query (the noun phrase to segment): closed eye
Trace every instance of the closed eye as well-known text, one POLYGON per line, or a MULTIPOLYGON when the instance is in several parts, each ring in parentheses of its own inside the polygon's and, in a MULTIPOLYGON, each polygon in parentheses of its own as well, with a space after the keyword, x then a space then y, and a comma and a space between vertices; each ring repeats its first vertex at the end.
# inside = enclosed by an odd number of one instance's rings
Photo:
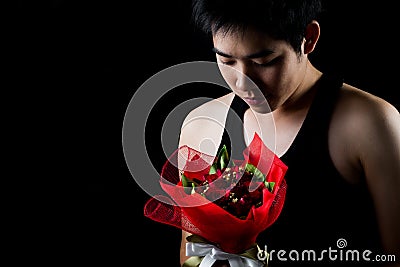
POLYGON ((225 65, 233 65, 236 63, 233 61, 225 61, 219 60, 219 62, 225 65))
POLYGON ((275 58, 267 62, 260 63, 253 61, 253 64, 260 67, 268 67, 273 65, 279 61, 280 59, 280 57, 275 57, 275 58))

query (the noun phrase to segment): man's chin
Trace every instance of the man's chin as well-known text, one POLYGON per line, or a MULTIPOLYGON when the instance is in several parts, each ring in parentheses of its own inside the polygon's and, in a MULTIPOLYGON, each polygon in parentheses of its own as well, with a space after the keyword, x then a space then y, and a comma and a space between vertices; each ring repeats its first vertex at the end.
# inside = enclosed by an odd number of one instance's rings
POLYGON ((263 105, 253 106, 250 106, 251 110, 252 110, 258 113, 265 114, 272 112, 275 110, 274 108, 267 104, 263 105))

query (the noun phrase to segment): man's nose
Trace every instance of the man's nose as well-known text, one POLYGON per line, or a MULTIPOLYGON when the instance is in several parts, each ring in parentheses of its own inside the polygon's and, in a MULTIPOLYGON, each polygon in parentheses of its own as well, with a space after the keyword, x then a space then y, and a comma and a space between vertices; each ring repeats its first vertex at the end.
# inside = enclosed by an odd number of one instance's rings
POLYGON ((254 82, 252 78, 253 74, 251 68, 249 68, 245 66, 242 67, 236 70, 236 81, 235 85, 238 90, 244 91, 248 91, 253 89, 257 87, 254 82))

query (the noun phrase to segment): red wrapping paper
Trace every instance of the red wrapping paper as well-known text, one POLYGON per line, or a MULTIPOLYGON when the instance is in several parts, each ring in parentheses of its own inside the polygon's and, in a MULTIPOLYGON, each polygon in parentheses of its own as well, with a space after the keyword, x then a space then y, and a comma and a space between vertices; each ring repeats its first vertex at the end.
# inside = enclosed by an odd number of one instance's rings
POLYGON ((179 170, 194 170, 193 175, 204 173, 208 173, 213 157, 200 152, 186 146, 179 148, 168 160, 164 165, 161 174, 160 185, 170 198, 159 196, 152 197, 144 206, 144 215, 153 220, 179 228, 193 234, 197 234, 228 253, 240 253, 254 245, 258 235, 276 221, 283 207, 286 191, 286 183, 284 177, 288 167, 270 150, 265 145, 256 133, 251 143, 243 152, 244 160, 234 160, 236 164, 250 163, 257 167, 262 173, 266 174, 266 181, 275 183, 272 194, 267 188, 263 188, 262 205, 257 207, 253 206, 245 219, 240 219, 198 193, 190 194, 186 193, 180 181, 179 170), (185 160, 184 168, 178 168, 178 157, 185 160))

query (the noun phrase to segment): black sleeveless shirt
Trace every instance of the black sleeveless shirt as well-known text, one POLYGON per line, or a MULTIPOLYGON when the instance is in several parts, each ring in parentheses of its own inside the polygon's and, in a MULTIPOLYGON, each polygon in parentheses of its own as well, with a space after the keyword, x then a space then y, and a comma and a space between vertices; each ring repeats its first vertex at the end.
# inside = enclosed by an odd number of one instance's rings
MULTIPOLYGON (((368 257, 372 260, 376 254, 383 254, 381 247, 376 219, 372 201, 365 183, 359 184, 350 184, 344 180, 333 164, 328 150, 328 129, 333 109, 343 80, 337 77, 324 74, 318 82, 316 95, 304 121, 298 133, 288 151, 280 159, 289 167, 285 176, 287 184, 287 190, 285 204, 279 217, 274 224, 260 234, 257 241, 261 249, 271 252, 270 267, 279 266, 354 266, 358 264, 363 266, 373 264, 363 259, 362 253, 366 250, 373 252, 368 257), (286 251, 280 258, 286 258, 287 262, 278 259, 278 250, 286 251), (307 259, 309 251, 312 251, 309 260, 300 260, 303 253, 307 259), (300 261, 294 261, 298 254, 300 261), (331 248, 331 257, 328 256, 331 248), (337 259, 332 261, 336 255, 337 259)), ((243 157, 242 152, 246 145, 243 136, 243 115, 249 107, 243 100, 235 96, 228 114, 224 132, 220 146, 225 144, 231 152, 231 157, 239 159, 243 157), (237 116, 242 120, 237 124, 237 116)))

